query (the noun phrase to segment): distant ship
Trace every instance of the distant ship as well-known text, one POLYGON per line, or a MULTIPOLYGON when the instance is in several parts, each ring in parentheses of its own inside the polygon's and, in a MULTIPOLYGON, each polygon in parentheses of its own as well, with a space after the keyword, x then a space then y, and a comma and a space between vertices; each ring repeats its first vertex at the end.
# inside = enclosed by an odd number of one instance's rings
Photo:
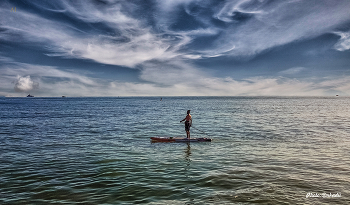
POLYGON ((28 94, 27 97, 35 97, 32 95, 28 94))

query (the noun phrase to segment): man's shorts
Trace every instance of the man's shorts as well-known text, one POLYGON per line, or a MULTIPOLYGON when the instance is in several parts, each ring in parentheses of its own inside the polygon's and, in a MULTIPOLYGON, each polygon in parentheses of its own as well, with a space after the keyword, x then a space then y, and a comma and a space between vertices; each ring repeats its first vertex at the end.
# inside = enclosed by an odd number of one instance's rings
POLYGON ((185 131, 190 131, 190 126, 191 126, 189 122, 187 120, 185 123, 185 131))

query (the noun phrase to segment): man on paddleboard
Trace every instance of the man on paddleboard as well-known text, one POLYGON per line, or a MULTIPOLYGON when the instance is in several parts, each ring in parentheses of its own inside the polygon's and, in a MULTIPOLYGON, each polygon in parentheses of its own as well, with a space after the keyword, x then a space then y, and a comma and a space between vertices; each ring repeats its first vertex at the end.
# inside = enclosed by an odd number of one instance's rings
POLYGON ((190 114, 190 110, 187 111, 187 115, 183 120, 179 121, 181 122, 185 121, 185 129, 187 137, 187 139, 190 139, 190 129, 192 122, 192 118, 190 114))

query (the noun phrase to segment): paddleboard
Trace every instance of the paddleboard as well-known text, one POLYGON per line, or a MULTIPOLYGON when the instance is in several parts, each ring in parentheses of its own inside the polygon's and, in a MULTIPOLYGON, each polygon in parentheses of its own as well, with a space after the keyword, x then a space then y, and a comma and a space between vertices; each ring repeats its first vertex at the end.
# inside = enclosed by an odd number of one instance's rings
POLYGON ((190 138, 190 139, 179 137, 151 137, 152 142, 209 142, 213 140, 209 138, 190 138))

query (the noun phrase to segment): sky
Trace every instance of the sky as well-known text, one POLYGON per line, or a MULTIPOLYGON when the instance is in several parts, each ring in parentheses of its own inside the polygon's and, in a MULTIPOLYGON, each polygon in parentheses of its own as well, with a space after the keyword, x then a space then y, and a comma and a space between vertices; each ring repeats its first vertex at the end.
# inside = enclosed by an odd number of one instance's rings
POLYGON ((285 0, 281 1, 269 0, 30 0, 0 0, 0 96, 13 97, 24 97, 30 94, 41 97, 137 96, 336 96, 350 96, 350 0, 285 0))

